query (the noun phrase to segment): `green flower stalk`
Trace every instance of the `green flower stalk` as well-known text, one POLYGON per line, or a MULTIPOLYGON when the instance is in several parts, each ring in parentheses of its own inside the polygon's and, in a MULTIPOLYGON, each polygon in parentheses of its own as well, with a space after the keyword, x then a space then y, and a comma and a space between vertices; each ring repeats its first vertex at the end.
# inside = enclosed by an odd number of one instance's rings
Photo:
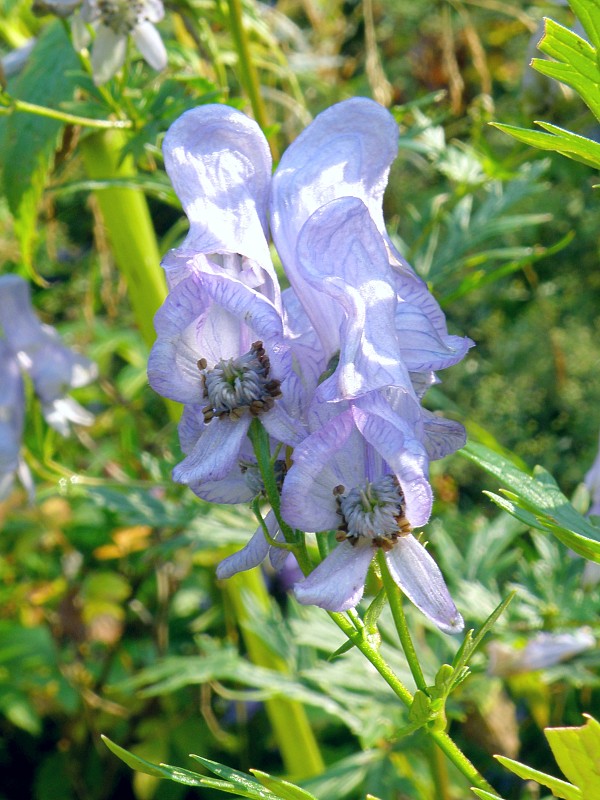
MULTIPOLYGON (((155 339, 153 317, 166 296, 166 283, 160 264, 160 255, 154 229, 145 197, 141 190, 122 186, 114 185, 94 191, 106 227, 115 262, 126 279, 129 295, 137 324, 147 345, 151 346, 155 339)), ((109 181, 136 177, 136 169, 131 157, 122 158, 122 151, 127 141, 124 132, 119 130, 108 130, 83 138, 81 146, 85 170, 91 179, 109 181)))

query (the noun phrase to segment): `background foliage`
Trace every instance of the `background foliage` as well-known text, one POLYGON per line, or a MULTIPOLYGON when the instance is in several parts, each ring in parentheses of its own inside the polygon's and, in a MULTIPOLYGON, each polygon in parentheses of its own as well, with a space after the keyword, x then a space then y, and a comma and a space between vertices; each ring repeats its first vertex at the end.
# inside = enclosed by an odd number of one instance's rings
MULTIPOLYGON (((102 732, 141 758, 194 768, 189 752, 239 768, 283 773, 263 701, 284 695, 304 702, 329 768, 301 785, 320 798, 422 798, 468 796, 465 780, 441 763, 422 733, 398 735, 411 720, 355 649, 331 659, 345 639, 317 609, 297 607, 278 575, 264 576, 275 602, 267 610, 247 597, 251 627, 288 666, 284 677, 249 662, 228 587, 215 582, 214 565, 254 530, 249 510, 209 508, 169 479, 179 454, 175 425, 145 379, 148 346, 134 322, 125 280, 114 261, 101 220, 100 187, 82 159, 91 130, 20 112, 0 117, 3 196, 0 200, 0 260, 2 272, 18 271, 34 280, 34 303, 42 319, 58 327, 65 340, 99 363, 101 380, 77 392, 77 399, 96 414, 95 425, 64 441, 44 423, 35 397, 30 397, 24 448, 38 485, 35 505, 17 490, 0 507, 0 799, 209 798, 218 794, 132 772, 100 742, 102 732)), ((244 6, 275 153, 280 153, 318 111, 347 96, 369 95, 391 107, 400 124, 402 142, 386 198, 387 224, 398 245, 443 303, 451 331, 469 335, 478 346, 431 394, 431 406, 465 421, 472 437, 530 467, 541 463, 584 513, 588 506, 580 483, 595 456, 600 425, 598 210, 592 191, 598 176, 589 166, 533 150, 487 125, 492 120, 527 128, 534 116, 594 138, 598 124, 575 93, 528 68, 543 14, 572 27, 570 9, 542 2, 498 3, 488 0, 283 1, 244 6)), ((434 466, 435 507, 430 544, 469 627, 477 628, 512 589, 517 593, 471 664, 472 674, 451 697, 448 709, 454 738, 507 800, 525 800, 539 795, 492 759, 495 752, 559 776, 542 730, 546 725, 582 725, 582 712, 600 715, 599 654, 593 648, 565 664, 515 675, 490 675, 489 643, 522 646, 535 631, 568 632, 587 626, 598 636, 599 593, 582 579, 584 562, 547 534, 501 511, 480 493, 500 483, 459 454, 434 466)), ((136 61, 127 77, 99 90, 82 69, 60 22, 34 16, 25 0, 4 0, 0 42, 4 53, 38 35, 28 68, 7 83, 12 96, 97 120, 119 112, 135 123, 126 148, 134 166, 120 181, 145 192, 162 253, 185 233, 184 218, 162 168, 160 137, 181 111, 204 102, 227 102, 248 109, 229 28, 227 4, 210 0, 174 1, 160 29, 169 51, 169 70, 158 76, 136 61)), ((430 629, 412 608, 405 609, 430 684, 440 663, 451 662, 458 644, 430 629)), ((378 624, 385 656, 408 686, 412 680, 385 610, 378 624)))

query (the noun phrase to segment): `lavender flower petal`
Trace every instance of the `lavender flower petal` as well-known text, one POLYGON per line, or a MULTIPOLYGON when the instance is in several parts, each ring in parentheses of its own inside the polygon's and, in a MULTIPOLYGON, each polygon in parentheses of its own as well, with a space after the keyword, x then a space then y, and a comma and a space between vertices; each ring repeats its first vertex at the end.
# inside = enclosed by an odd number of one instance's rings
POLYGON ((401 537, 385 556, 391 574, 394 580, 411 602, 418 608, 444 632, 452 634, 463 630, 464 622, 449 593, 440 570, 434 560, 424 547, 411 535, 401 537))
POLYGON ((239 254, 238 269, 246 283, 254 288, 265 286, 265 293, 274 301, 278 295, 277 280, 272 264, 267 242, 267 202, 271 171, 271 155, 265 138, 257 124, 240 112, 224 105, 212 105, 191 109, 178 118, 166 134, 163 147, 166 169, 190 222, 190 230, 182 246, 168 254, 163 263, 171 286, 185 274, 185 262, 200 253, 210 258, 202 263, 204 269, 210 268, 211 254, 239 254))
POLYGON ((294 594, 300 603, 308 605, 316 605, 327 610, 340 612, 356 606, 363 594, 367 571, 373 557, 374 551, 369 542, 359 542, 354 546, 347 542, 343 542, 334 549, 309 576, 294 587, 294 594))
POLYGON ((241 445, 247 433, 250 423, 250 416, 246 415, 237 420, 227 417, 213 420, 207 426, 189 455, 173 469, 173 479, 177 482, 185 484, 200 484, 206 481, 217 481, 225 477, 234 466, 237 461, 241 445))

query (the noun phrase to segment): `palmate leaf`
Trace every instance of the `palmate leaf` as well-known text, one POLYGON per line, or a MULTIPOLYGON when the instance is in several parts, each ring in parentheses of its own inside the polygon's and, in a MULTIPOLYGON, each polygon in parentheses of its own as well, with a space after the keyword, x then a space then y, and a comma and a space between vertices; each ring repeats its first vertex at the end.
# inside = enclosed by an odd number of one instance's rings
MULTIPOLYGON (((15 220, 15 231, 19 239, 23 260, 31 269, 38 207, 53 164, 55 152, 59 146, 65 124, 56 120, 27 113, 13 112, 6 122, 6 139, 3 143, 3 182, 10 210, 15 220)), ((11 89, 19 100, 55 109, 59 109, 62 102, 71 99, 77 84, 78 60, 62 24, 57 22, 46 28, 39 38, 28 60, 27 66, 11 89)))
MULTIPOLYGON (((560 769, 570 782, 565 781, 508 758, 500 756, 495 757, 503 766, 525 780, 532 780, 550 790, 554 797, 564 800, 593 800, 600 797, 600 765, 598 761, 600 750, 600 723, 586 714, 587 720, 585 725, 577 727, 546 728, 544 732, 560 769)), ((475 789, 471 790, 483 800, 498 800, 494 795, 475 789)))
POLYGON ((582 136, 573 133, 554 125, 547 123, 536 121, 537 124, 551 132, 547 133, 527 129, 505 124, 495 123, 490 124, 521 142, 543 150, 553 151, 592 167, 600 168, 600 144, 582 136))
MULTIPOLYGON (((315 800, 312 796, 307 793, 295 796, 275 793, 251 776, 229 768, 216 762, 195 755, 190 756, 198 761, 207 769, 217 775, 220 779, 208 778, 189 770, 164 764, 156 765, 135 755, 111 741, 106 736, 102 736, 102 740, 111 751, 125 763, 133 769, 156 778, 166 779, 192 787, 207 788, 216 790, 252 800, 315 800)), ((271 779, 276 783, 278 779, 271 779)))
MULTIPOLYGON (((577 92, 596 118, 600 121, 600 65, 598 59, 600 43, 600 0, 570 0, 571 7, 580 20, 590 41, 585 39, 551 19, 545 19, 545 32, 537 48, 553 60, 535 58, 530 65, 540 73, 568 85, 577 92)), ((600 168, 600 144, 587 138, 545 122, 535 122, 547 132, 536 131, 498 123, 490 124, 524 143, 545 150, 554 151, 592 167, 600 168)))
MULTIPOLYGON (((506 457, 480 444, 468 443, 460 452, 485 470, 499 479, 510 491, 502 491, 509 500, 497 503, 504 509, 525 523, 544 531, 551 533, 564 544, 585 558, 600 563, 600 529, 593 525, 575 509, 547 471, 540 467, 536 467, 532 476, 518 467, 506 457)), ((495 501, 495 495, 490 498, 495 501)))

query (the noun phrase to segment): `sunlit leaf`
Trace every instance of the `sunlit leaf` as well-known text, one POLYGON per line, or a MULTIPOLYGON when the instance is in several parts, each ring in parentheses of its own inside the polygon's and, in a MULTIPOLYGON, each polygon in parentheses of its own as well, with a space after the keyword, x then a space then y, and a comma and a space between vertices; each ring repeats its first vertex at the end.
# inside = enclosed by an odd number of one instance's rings
POLYGON ((251 768, 250 772, 267 788, 272 790, 283 800, 317 800, 314 796, 305 790, 289 782, 279 778, 274 777, 268 774, 251 768))
POLYGON ((600 797, 600 772, 598 760, 600 756, 600 723, 593 718, 588 716, 586 724, 580 727, 546 728, 545 733, 555 758, 561 770, 571 783, 575 784, 580 790, 583 798, 600 797))
POLYGON ((555 797, 562 798, 562 800, 582 800, 582 795, 580 790, 575 786, 566 782, 516 761, 515 760, 497 755, 495 757, 501 764, 524 780, 532 780, 551 790, 555 797))

